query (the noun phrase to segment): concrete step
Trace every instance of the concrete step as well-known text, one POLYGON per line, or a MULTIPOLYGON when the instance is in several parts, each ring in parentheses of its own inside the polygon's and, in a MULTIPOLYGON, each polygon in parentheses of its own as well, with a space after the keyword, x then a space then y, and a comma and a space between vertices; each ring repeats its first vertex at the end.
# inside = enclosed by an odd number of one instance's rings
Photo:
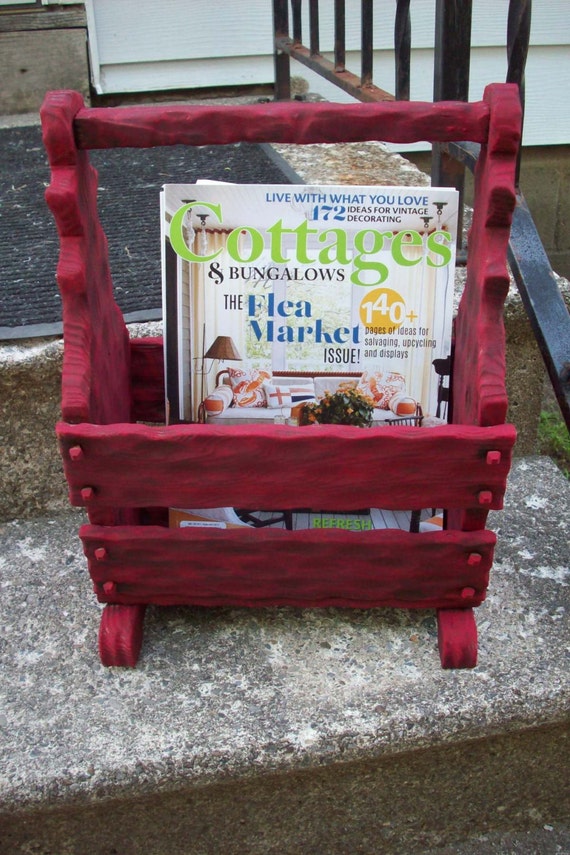
POLYGON ((547 458, 524 458, 513 464, 504 511, 490 515, 499 540, 487 600, 476 612, 480 638, 479 664, 474 671, 442 671, 438 660, 435 615, 431 611, 150 608, 145 621, 145 640, 139 666, 133 670, 102 668, 96 650, 100 609, 93 595, 77 533, 84 514, 75 511, 11 521, 2 525, 2 711, 0 715, 0 853, 194 855, 394 853, 474 852, 478 837, 482 852, 565 852, 554 849, 486 848, 527 840, 567 845, 570 815, 568 750, 570 558, 567 533, 570 485, 547 458))

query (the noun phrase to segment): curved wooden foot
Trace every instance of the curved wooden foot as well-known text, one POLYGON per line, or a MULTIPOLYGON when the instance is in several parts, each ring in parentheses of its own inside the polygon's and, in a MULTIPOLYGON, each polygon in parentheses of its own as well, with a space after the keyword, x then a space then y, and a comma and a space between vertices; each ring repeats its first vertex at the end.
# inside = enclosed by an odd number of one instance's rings
POLYGON ((142 643, 143 633, 143 624, 146 607, 145 605, 135 605, 109 604, 103 609, 99 632, 99 652, 102 664, 106 666, 117 666, 136 667, 142 643))
POLYGON ((438 645, 442 668, 472 668, 476 666, 478 645, 477 630, 473 609, 437 609, 438 633, 438 645))

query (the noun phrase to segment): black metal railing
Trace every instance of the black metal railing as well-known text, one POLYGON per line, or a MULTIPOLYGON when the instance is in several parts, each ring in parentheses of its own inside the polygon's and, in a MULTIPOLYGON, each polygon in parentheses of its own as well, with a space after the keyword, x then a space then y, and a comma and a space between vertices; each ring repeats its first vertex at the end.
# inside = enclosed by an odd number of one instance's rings
MULTIPOLYGON (((291 98, 290 60, 297 60, 360 101, 408 100, 410 96, 411 40, 410 0, 396 0, 394 27, 395 72, 393 83, 386 83, 395 95, 373 83, 373 0, 361 0, 361 66, 359 76, 346 68, 346 17, 345 0, 334 0, 334 61, 321 55, 318 0, 309 0, 309 48, 303 44, 302 19, 302 0, 290 0, 292 29, 289 25, 289 0, 273 0, 275 77, 275 99, 286 100, 291 98)), ((514 215, 509 248, 509 262, 563 416, 570 431, 570 317, 529 209, 519 186, 520 154, 517 172, 517 204, 514 215)), ((434 100, 468 100, 471 38, 472 0, 435 0, 434 100)), ((508 64, 506 81, 518 84, 524 113, 524 77, 530 40, 531 0, 509 0, 506 40, 508 64)), ((477 147, 469 144, 433 145, 432 164, 432 183, 441 186, 453 186, 463 192, 464 167, 474 168, 478 154, 477 147)))
MULTIPOLYGON (((372 83, 373 67, 373 3, 368 0, 361 0, 361 67, 359 76, 349 71, 345 64, 345 25, 346 19, 345 0, 334 0, 334 61, 325 58, 320 51, 319 0, 308 0, 309 24, 309 48, 303 44, 302 17, 302 0, 291 0, 291 29, 289 19, 289 0, 273 0, 275 77, 275 100, 288 100, 291 96, 290 73, 290 59, 297 60, 354 97, 362 101, 394 100, 394 96, 372 83)), ((397 17, 402 34, 409 30, 409 8, 406 21, 402 21, 402 10, 397 17)), ((409 7, 409 1, 398 0, 397 7, 409 7)), ((401 51, 405 51, 406 38, 401 36, 401 51)), ((408 81, 409 73, 410 40, 408 34, 408 81)))

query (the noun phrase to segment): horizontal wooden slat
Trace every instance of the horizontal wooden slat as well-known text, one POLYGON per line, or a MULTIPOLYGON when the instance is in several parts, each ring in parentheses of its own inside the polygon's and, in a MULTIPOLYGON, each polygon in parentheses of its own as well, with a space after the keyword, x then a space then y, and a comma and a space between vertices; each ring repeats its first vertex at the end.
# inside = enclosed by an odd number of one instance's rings
POLYGON ((94 509, 108 507, 212 507, 287 508, 310 507, 326 510, 348 510, 365 507, 400 509, 420 507, 481 507, 486 510, 501 509, 516 429, 509 425, 486 428, 450 425, 430 429, 394 427, 364 429, 341 426, 292 427, 281 425, 256 425, 232 426, 189 425, 155 428, 142 425, 70 425, 60 423, 57 428, 72 503, 94 509))
POLYGON ((390 530, 357 533, 338 530, 308 530, 292 532, 278 529, 168 529, 156 527, 105 527, 86 525, 80 531, 96 592, 101 602, 136 603, 255 606, 267 605, 435 608, 449 608, 477 606, 484 599, 496 536, 490 531, 416 534, 390 530))
POLYGON ((179 144, 194 145, 213 145, 240 142, 272 142, 305 144, 379 140, 386 142, 413 143, 421 140, 442 141, 459 141, 465 139, 481 143, 486 140, 489 121, 489 108, 483 101, 469 104, 445 102, 403 102, 372 104, 337 104, 321 103, 303 104, 295 102, 243 105, 103 108, 81 109, 75 117, 74 126, 78 147, 88 149, 119 147, 148 147, 179 144))

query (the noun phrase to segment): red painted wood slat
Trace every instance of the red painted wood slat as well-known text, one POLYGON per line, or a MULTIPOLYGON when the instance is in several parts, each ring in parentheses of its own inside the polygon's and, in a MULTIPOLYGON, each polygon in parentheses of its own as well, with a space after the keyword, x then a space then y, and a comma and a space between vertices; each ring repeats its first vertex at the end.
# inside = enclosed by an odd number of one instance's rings
POLYGON ((57 425, 72 503, 93 508, 108 506, 139 507, 152 506, 289 508, 302 507, 348 510, 368 506, 402 510, 417 507, 483 507, 487 510, 501 509, 515 432, 510 424, 486 429, 447 425, 432 429, 391 427, 367 429, 328 425, 301 427, 253 425, 235 426, 188 425, 157 428, 141 425, 57 425))
POLYGON ((128 335, 121 312, 114 300, 106 237, 99 222, 97 204, 97 172, 90 164, 86 153, 77 150, 71 130, 73 117, 83 102, 78 93, 51 93, 42 106, 42 123, 44 140, 52 169, 51 182, 46 191, 46 200, 55 218, 60 239, 60 256, 57 269, 57 280, 62 297, 65 350, 62 379, 62 416, 69 422, 87 421, 106 423, 128 421, 130 417, 130 358, 128 335))
POLYGON ((291 532, 278 529, 169 529, 153 527, 100 527, 87 525, 79 529, 98 597, 102 602, 133 603, 257 606, 271 605, 432 608, 437 607, 457 608, 478 605, 484 599, 496 539, 493 532, 412 534, 394 530, 355 532, 336 530, 308 530, 291 532))
POLYGON ((272 142, 306 144, 375 140, 410 143, 426 139, 435 141, 467 139, 481 143, 487 138, 490 108, 483 102, 464 104, 457 102, 385 102, 373 104, 343 104, 341 119, 338 104, 321 104, 279 103, 233 106, 195 106, 100 108, 81 110, 76 115, 74 124, 78 147, 84 149, 119 147, 147 147, 178 144, 193 145, 229 144, 242 141, 253 143, 272 142))
MULTIPOLYGON (((469 238, 469 253, 466 282, 455 321, 455 342, 451 422, 486 426, 505 422, 508 403, 505 385, 505 340, 503 309, 509 286, 509 279, 506 262, 510 226, 516 199, 514 189, 517 150, 520 139, 521 106, 510 87, 490 86, 485 91, 484 98, 491 111, 488 143, 482 145, 475 173, 475 189, 474 212, 469 238)), ((465 529, 482 528, 486 521, 486 514, 480 510, 460 513, 453 509, 448 518, 448 526, 465 529)))

